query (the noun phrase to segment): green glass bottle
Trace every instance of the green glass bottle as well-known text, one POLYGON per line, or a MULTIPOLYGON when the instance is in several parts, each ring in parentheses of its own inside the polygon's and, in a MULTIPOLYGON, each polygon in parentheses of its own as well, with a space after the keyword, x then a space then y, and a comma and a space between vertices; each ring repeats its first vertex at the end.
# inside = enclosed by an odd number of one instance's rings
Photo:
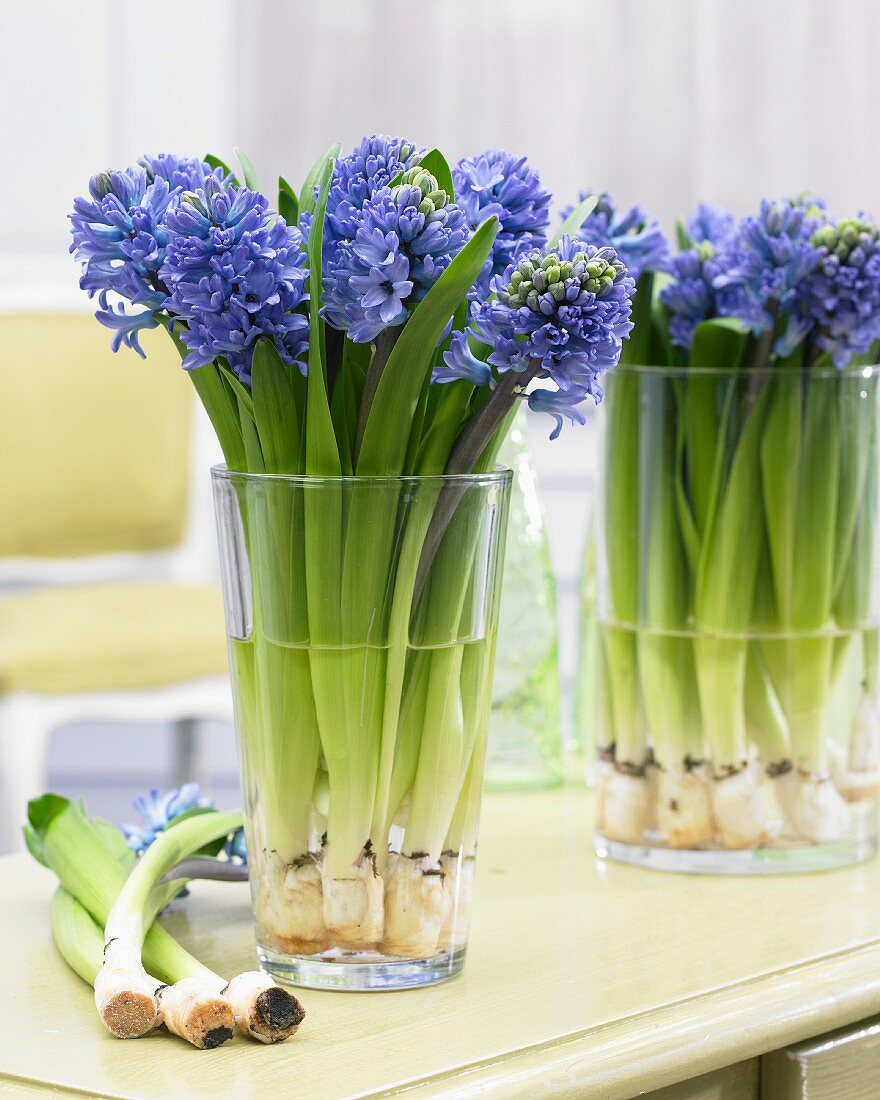
POLYGON ((501 450, 498 462, 514 471, 501 606, 486 777, 487 789, 523 789, 553 786, 563 781, 560 717, 560 701, 556 591, 544 518, 538 493, 535 465, 527 440, 526 410, 521 409, 501 450))

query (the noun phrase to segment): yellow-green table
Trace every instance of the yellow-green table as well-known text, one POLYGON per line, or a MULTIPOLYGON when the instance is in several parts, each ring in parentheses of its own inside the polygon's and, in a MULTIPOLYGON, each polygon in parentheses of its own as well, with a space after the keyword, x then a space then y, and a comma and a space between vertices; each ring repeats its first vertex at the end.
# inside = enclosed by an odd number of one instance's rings
MULTIPOLYGON (((758 1096, 759 1056, 780 1050, 764 1063, 774 1082, 771 1100, 800 1096, 863 1098, 880 1096, 877 1027, 843 1035, 845 1090, 799 1092, 811 1056, 836 1089, 840 1073, 830 1071, 826 1053, 841 1046, 802 1042, 880 1013, 880 863, 823 875, 749 879, 675 876, 596 862, 590 844, 591 796, 575 785, 554 792, 487 796, 469 958, 461 977, 431 989, 381 994, 301 993, 308 1015, 299 1035, 271 1049, 237 1039, 214 1051, 195 1051, 168 1034, 127 1042, 111 1039, 98 1022, 89 989, 65 968, 51 944, 48 909, 54 878, 23 855, 0 860, 0 1097, 90 1096, 184 1100, 188 1098, 328 1098, 388 1095, 407 1088, 420 1096, 629 1098, 656 1089, 661 1097, 737 1100, 758 1096)), ((254 958, 246 887, 200 883, 168 922, 173 932, 212 967, 229 974, 253 967, 254 958)))

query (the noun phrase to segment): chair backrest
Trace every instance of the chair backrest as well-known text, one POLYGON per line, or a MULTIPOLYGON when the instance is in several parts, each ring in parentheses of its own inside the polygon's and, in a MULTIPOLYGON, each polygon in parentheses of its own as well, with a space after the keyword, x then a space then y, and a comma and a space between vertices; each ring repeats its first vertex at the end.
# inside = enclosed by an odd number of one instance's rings
POLYGON ((181 543, 187 521, 192 423, 192 393, 168 334, 159 330, 143 334, 146 362, 126 347, 114 355, 109 346, 110 333, 89 314, 22 313, 0 317, 0 558, 63 558, 170 549, 181 543))

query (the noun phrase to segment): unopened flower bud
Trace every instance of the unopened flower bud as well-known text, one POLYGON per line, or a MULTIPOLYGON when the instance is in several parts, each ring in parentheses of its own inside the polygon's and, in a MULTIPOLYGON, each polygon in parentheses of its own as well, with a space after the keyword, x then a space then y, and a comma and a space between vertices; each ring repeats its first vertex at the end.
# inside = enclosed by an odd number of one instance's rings
POLYGON ((105 171, 92 177, 90 184, 90 190, 95 197, 101 199, 114 192, 113 184, 109 172, 105 171))

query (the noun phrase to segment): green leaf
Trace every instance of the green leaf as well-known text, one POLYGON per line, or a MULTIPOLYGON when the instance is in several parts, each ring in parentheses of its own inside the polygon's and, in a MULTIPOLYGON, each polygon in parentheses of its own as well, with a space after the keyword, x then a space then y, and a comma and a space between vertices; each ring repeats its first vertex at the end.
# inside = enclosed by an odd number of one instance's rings
POLYGON ((699 371, 722 369, 736 370, 741 366, 749 336, 738 323, 723 319, 714 319, 700 323, 695 331, 690 353, 689 366, 693 369, 687 373, 683 403, 684 443, 687 458, 686 469, 694 520, 701 539, 706 532, 719 485, 726 443, 726 416, 722 416, 722 409, 729 409, 729 395, 733 380, 717 374, 704 374, 699 371))
POLYGON ((684 223, 680 219, 676 221, 676 235, 678 246, 681 251, 685 251, 690 249, 695 245, 689 234, 684 223))
POLYGON ((30 800, 27 807, 28 823, 30 827, 38 837, 43 838, 52 821, 70 805, 72 804, 70 799, 51 792, 47 792, 41 796, 30 800))
POLYGON ((438 475, 444 472, 452 449, 466 419, 474 387, 464 379, 434 387, 438 395, 433 405, 432 412, 426 419, 426 425, 421 442, 414 472, 420 475, 438 475))
POLYGON ((803 416, 801 461, 799 475, 794 543, 796 558, 792 599, 792 624, 798 628, 819 629, 826 627, 832 605, 840 462, 840 425, 838 404, 829 394, 824 379, 811 379, 808 383, 803 416))
MULTIPOLYGON (((194 817, 217 813, 216 807, 194 806, 171 819, 162 831, 167 832, 171 830, 194 817)), ((193 857, 202 856, 216 857, 224 848, 228 838, 228 834, 218 837, 208 842, 203 846, 192 853, 193 857)))
POLYGON ((246 154, 239 147, 234 147, 234 152, 241 166, 245 184, 247 188, 253 191, 261 191, 260 183, 252 163, 246 154))
POLYGON ((675 464, 675 497, 680 531, 691 573, 695 576, 698 568, 701 542, 701 533, 697 526, 685 488, 685 423, 684 410, 685 394, 679 390, 679 411, 676 417, 675 464))
POLYGON ((695 616, 700 627, 742 630, 751 622, 755 583, 763 533, 763 518, 756 506, 761 490, 760 451, 766 417, 767 391, 765 386, 759 393, 746 419, 735 450, 726 484, 723 489, 715 488, 711 515, 704 538, 696 588, 695 616))
POLYGON ((71 801, 63 796, 49 792, 29 801, 27 809, 28 821, 23 828, 23 834, 26 846, 32 857, 42 865, 51 868, 44 850, 43 843, 48 829, 54 819, 71 805, 71 801))
POLYGON ((218 157, 212 154, 207 154, 204 159, 207 164, 213 169, 220 168, 229 176, 232 178, 233 183, 237 184, 238 180, 235 174, 227 163, 218 157))
POLYGON ((274 344, 266 338, 260 338, 255 345, 252 366, 252 398, 255 422, 260 441, 266 472, 274 474, 295 474, 299 472, 300 430, 295 391, 294 372, 298 369, 284 364, 274 344))
POLYGON ((284 177, 279 176, 278 185, 278 212, 285 220, 288 225, 296 225, 299 217, 299 201, 291 186, 284 177))
MULTIPOLYGON (((213 426, 229 469, 242 471, 246 470, 246 458, 244 450, 241 425, 238 414, 236 401, 226 385, 216 363, 186 371, 213 426)), ((183 327, 179 324, 169 331, 173 341, 183 361, 188 352, 179 335, 183 327)))
POLYGON ((552 236, 548 244, 548 249, 552 249, 564 235, 576 237, 583 224, 599 203, 599 194, 589 196, 577 205, 552 236))
POLYGON ((253 420, 254 414, 253 400, 251 393, 235 374, 222 360, 218 360, 219 368, 226 383, 230 386, 234 393, 236 398, 247 411, 253 420))
POLYGON ((792 617, 794 557, 797 549, 795 532, 798 501, 798 474, 801 458, 802 424, 801 418, 802 387, 800 370, 784 373, 777 367, 772 376, 772 391, 766 427, 761 445, 763 497, 773 584, 780 625, 790 625, 792 617))
POLYGON ((427 170, 437 179, 439 187, 446 192, 450 199, 454 201, 454 185, 451 170, 445 157, 438 149, 434 148, 427 153, 421 160, 419 166, 427 170))
POLYGON ((395 476, 403 472, 410 432, 424 380, 431 368, 434 352, 446 326, 479 274, 491 250, 499 225, 497 218, 493 217, 485 222, 452 261, 407 321, 383 371, 365 430, 358 463, 358 473, 367 476, 395 476))
POLYGON ((331 399, 331 416, 333 421, 335 434, 339 448, 342 472, 346 476, 353 474, 352 461, 352 450, 356 431, 358 403, 354 391, 354 383, 352 377, 351 361, 342 356, 339 372, 331 399))
POLYGON ((321 341, 314 337, 322 331, 322 322, 319 315, 322 281, 322 255, 323 227, 333 167, 333 159, 327 156, 322 163, 322 172, 319 182, 319 195, 308 245, 309 269, 309 314, 312 337, 309 346, 308 371, 308 397, 306 415, 306 473, 311 476, 340 476, 341 463, 328 400, 321 341))
POLYGON ((129 846, 127 840, 119 827, 101 818, 93 818, 89 820, 92 827, 99 836, 104 845, 125 869, 129 870, 136 860, 136 854, 129 846))
POLYGON ((632 302, 632 311, 631 318, 633 326, 628 339, 624 341, 620 362, 624 364, 648 365, 648 349, 651 338, 651 331, 653 304, 653 293, 654 273, 645 271, 638 279, 632 302))
POLYGON ((328 162, 332 163, 342 150, 338 142, 329 147, 317 160, 308 173, 302 186, 299 197, 299 209, 301 213, 310 213, 315 210, 316 204, 315 188, 324 176, 328 162))

